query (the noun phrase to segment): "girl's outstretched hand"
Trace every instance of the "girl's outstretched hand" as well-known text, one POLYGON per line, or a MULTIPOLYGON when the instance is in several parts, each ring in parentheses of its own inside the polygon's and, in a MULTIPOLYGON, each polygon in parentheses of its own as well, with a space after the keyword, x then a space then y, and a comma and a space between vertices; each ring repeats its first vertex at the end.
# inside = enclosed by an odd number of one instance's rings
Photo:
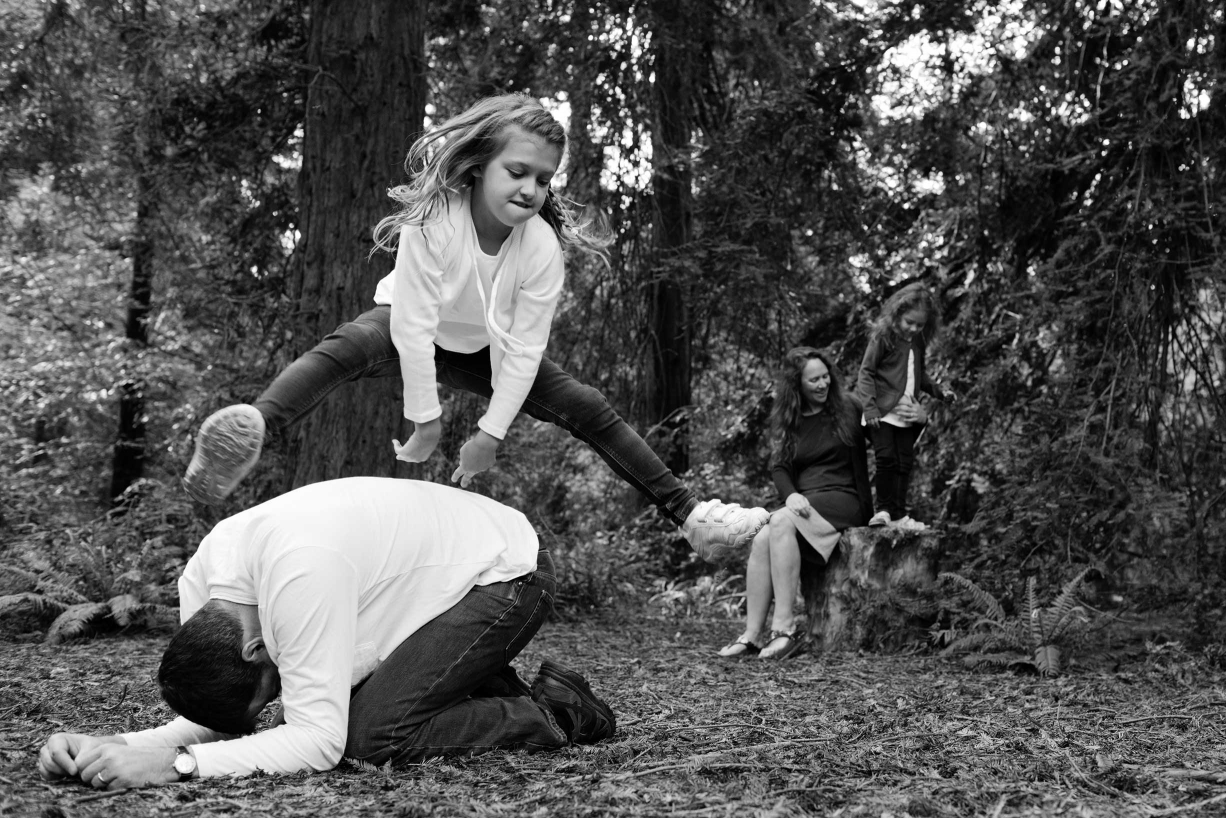
POLYGON ((475 435, 461 447, 459 455, 459 465, 451 477, 453 482, 460 482, 461 487, 466 488, 474 475, 487 470, 493 466, 496 460, 497 450, 501 441, 482 430, 475 435))
POLYGON ((415 424, 415 431, 406 444, 402 444, 397 440, 393 440, 394 448, 398 460, 409 462, 421 462, 426 460, 436 448, 441 436, 442 423, 440 419, 415 424))

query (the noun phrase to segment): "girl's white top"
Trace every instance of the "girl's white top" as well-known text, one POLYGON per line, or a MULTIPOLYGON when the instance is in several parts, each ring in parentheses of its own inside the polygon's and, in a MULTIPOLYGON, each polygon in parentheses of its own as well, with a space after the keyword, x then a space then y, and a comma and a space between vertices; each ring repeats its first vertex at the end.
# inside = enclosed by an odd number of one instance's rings
POLYGON ((332 769, 340 760, 346 743, 351 687, 374 671, 406 638, 463 598, 476 585, 486 585, 522 576, 536 569, 538 536, 522 513, 483 496, 443 485, 403 479, 355 477, 310 484, 223 520, 206 536, 178 582, 181 621, 185 622, 211 598, 258 606, 262 635, 281 678, 285 724, 247 736, 232 738, 179 718, 158 728, 123 735, 130 745, 193 746, 201 777, 332 769))
POLYGON ((564 282, 563 251, 554 230, 538 215, 512 230, 492 262, 492 275, 482 276, 479 271, 480 246, 472 218, 469 193, 450 198, 445 210, 427 224, 402 227, 394 271, 380 281, 375 292, 376 304, 391 305, 391 334, 400 358, 404 387, 404 416, 417 423, 432 420, 441 416, 435 373, 434 344, 453 352, 470 353, 489 347, 493 392, 487 411, 478 421, 479 428, 502 440, 533 384, 548 341, 551 324, 564 282))

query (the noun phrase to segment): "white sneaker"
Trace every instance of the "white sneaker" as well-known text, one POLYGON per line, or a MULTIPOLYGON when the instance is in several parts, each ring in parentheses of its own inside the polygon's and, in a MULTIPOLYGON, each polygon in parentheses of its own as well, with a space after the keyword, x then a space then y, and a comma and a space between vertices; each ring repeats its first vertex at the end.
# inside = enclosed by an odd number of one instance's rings
POLYGON ((868 523, 869 526, 876 527, 889 525, 891 521, 890 514, 886 511, 883 510, 878 512, 871 517, 868 523))
POLYGON ((928 529, 927 525, 908 516, 904 517, 892 523, 891 527, 897 528, 902 530, 911 531, 922 531, 928 529))
POLYGON ((769 521, 769 513, 763 508, 744 509, 739 504, 725 504, 717 499, 700 503, 691 511, 682 527, 682 533, 696 553, 707 563, 721 564, 731 560, 749 546, 757 532, 769 521))
POLYGON ((254 406, 239 403, 219 410, 206 418, 197 435, 195 451, 183 480, 184 489, 196 501, 211 505, 219 504, 247 474, 259 459, 265 431, 265 419, 254 406))

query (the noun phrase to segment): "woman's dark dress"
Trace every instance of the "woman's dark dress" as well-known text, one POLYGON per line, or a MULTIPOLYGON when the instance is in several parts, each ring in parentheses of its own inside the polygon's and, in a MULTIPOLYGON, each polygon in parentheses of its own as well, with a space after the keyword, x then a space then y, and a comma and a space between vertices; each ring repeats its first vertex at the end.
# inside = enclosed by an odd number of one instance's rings
POLYGON ((808 499, 812 507, 838 530, 865 525, 872 513, 871 489, 868 478, 866 441, 861 434, 855 434, 855 446, 849 446, 839 440, 832 416, 824 410, 812 415, 802 417, 797 437, 795 453, 790 463, 775 465, 771 475, 782 502, 792 493, 800 493, 808 499))

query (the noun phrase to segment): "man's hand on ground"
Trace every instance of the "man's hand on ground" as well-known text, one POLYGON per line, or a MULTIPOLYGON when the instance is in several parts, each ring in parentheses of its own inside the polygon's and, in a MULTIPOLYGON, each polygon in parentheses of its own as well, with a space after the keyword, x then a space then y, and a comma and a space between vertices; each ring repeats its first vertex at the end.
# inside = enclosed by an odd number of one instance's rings
POLYGON ((98 744, 79 754, 76 761, 79 771, 79 778, 88 785, 97 789, 112 791, 173 783, 180 779, 173 767, 177 750, 171 747, 147 746, 132 747, 125 744, 98 744))
POLYGON ((111 743, 126 746, 126 742, 117 736, 103 737, 61 732, 53 734, 42 747, 39 754, 39 772, 44 779, 51 780, 77 776, 80 770, 79 761, 82 755, 101 745, 111 743))

